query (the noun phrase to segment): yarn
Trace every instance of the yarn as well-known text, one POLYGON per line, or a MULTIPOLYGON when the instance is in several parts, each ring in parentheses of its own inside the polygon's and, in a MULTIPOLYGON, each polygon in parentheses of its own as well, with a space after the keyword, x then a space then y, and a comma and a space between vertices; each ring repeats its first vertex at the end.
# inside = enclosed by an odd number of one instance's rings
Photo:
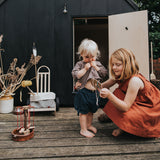
POLYGON ((32 81, 28 80, 23 80, 21 84, 22 88, 23 86, 24 88, 32 85, 32 81))

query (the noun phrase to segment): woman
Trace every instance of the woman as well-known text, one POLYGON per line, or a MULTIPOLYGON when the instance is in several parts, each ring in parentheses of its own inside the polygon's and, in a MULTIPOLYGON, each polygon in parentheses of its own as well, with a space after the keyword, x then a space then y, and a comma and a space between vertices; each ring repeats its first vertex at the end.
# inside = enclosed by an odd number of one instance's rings
POLYGON ((107 116, 120 128, 113 130, 112 135, 116 136, 120 135, 123 131, 127 132, 131 134, 143 137, 160 137, 160 91, 151 83, 142 76, 139 72, 139 67, 133 54, 133 53, 123 48, 120 48, 113 53, 110 58, 110 71, 112 78, 104 82, 103 85, 104 88, 100 90, 100 96, 109 100, 103 109, 107 116), (119 87, 112 93, 107 89, 115 84, 115 83, 119 83, 119 87))

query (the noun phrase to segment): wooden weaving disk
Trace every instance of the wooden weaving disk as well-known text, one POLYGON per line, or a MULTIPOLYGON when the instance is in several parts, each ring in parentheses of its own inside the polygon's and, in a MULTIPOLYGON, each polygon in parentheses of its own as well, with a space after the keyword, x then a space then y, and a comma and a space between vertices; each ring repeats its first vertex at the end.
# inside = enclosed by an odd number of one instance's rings
POLYGON ((91 83, 92 85, 96 90, 101 89, 102 89, 102 87, 101 83, 97 80, 95 79, 91 79, 91 83))

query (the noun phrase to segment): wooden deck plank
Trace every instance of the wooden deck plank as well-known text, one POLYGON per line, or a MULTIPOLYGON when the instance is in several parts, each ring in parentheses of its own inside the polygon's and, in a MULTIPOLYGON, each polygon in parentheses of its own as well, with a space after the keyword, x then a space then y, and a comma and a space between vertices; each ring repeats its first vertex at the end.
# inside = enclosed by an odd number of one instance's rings
MULTIPOLYGON (((62 157, 54 158, 54 160, 92 160, 90 159, 99 160, 158 160, 157 156, 158 157, 160 157, 160 153, 148 153, 146 154, 141 154, 125 155, 120 154, 118 155, 106 155, 96 156, 90 157, 92 156, 75 157, 62 157)), ((40 160, 53 160, 53 158, 35 158, 33 159, 40 160)), ((30 159, 24 159, 27 160, 32 160, 30 159)), ((18 159, 13 159, 16 160, 20 160, 18 159)))
MULTIPOLYGON (((67 122, 61 122, 64 124, 58 125, 43 125, 45 126, 40 125, 36 125, 36 122, 35 125, 35 130, 38 131, 58 131, 73 130, 80 130, 80 128, 79 123, 72 124, 72 122, 70 125, 70 122, 66 123, 67 122)), ((11 126, 3 125, 5 126, 0 125, 0 133, 3 132, 9 132, 16 128, 17 127, 15 122, 15 126, 11 126)), ((104 126, 105 125, 101 125, 97 123, 93 123, 93 124, 96 128, 100 130, 101 129, 105 129, 107 127, 108 129, 112 128, 113 130, 113 124, 104 126)))
POLYGON ((147 146, 149 147, 144 147, 144 144, 137 144, 113 145, 104 145, 96 146, 94 145, 90 146, 84 145, 86 146, 80 146, 82 145, 71 147, 66 147, 62 146, 58 147, 48 147, 42 146, 43 144, 39 147, 33 148, 35 147, 23 148, 12 148, 8 147, 7 149, 1 149, 0 155, 0 159, 4 159, 7 154, 8 159, 9 158, 24 158, 24 156, 28 158, 37 158, 50 157, 54 158, 59 157, 71 157, 88 156, 88 155, 93 157, 94 156, 108 155, 125 154, 131 154, 148 153, 159 153, 160 151, 160 144, 156 144, 158 143, 154 144, 151 144, 147 146))
POLYGON ((92 159, 97 160, 105 159, 114 160, 151 160, 159 160, 160 154, 160 140, 150 139, 138 137, 131 135, 126 133, 118 137, 114 137, 111 135, 112 131, 116 126, 112 123, 99 123, 97 119, 98 116, 101 111, 98 111, 95 115, 93 123, 97 128, 98 132, 94 138, 89 139, 82 136, 79 133, 80 126, 79 125, 79 121, 75 111, 73 108, 63 108, 58 112, 57 112, 55 117, 49 114, 37 114, 35 117, 35 134, 33 139, 23 142, 14 142, 11 138, 11 131, 16 128, 17 122, 17 116, 13 114, 0 114, 0 159, 9 159, 20 159, 25 160, 30 159, 47 160, 51 159, 58 160, 75 160, 88 160, 92 159))
MULTIPOLYGON (((151 143, 159 143, 160 141, 160 140, 150 139, 137 138, 137 137, 129 135, 124 138, 122 136, 115 139, 115 137, 111 136, 112 130, 106 132, 108 133, 104 135, 105 134, 97 133, 96 135, 93 139, 96 141, 92 143, 99 144, 99 143, 108 144, 123 144, 140 143, 148 144, 151 143)), ((68 141, 76 141, 77 138, 77 141, 81 141, 82 145, 84 138, 86 141, 86 138, 81 136, 77 130, 73 131, 57 132, 39 132, 35 133, 33 140, 41 141, 45 139, 49 141, 52 141, 59 140, 63 142, 64 140, 62 139, 66 139, 68 141)), ((0 148, 2 143, 3 146, 3 141, 9 141, 10 145, 11 144, 10 139, 11 141, 11 133, 1 133, 0 136, 0 148)))
POLYGON ((89 140, 85 138, 81 137, 70 138, 62 137, 64 138, 57 137, 59 138, 46 138, 41 139, 34 137, 33 139, 25 142, 10 142, 11 139, 7 140, 1 140, 0 143, 0 148, 5 149, 3 148, 7 149, 9 145, 10 148, 14 147, 18 148, 23 147, 23 148, 34 147, 38 147, 42 144, 46 147, 56 147, 65 146, 63 147, 70 146, 74 147, 77 146, 90 146, 94 145, 98 146, 103 145, 115 145, 140 144, 149 145, 154 143, 155 144, 159 143, 160 141, 156 141, 152 139, 153 140, 145 141, 144 140, 138 141, 139 140, 135 141, 134 139, 129 141, 124 141, 123 139, 115 140, 114 141, 114 137, 112 138, 111 136, 110 138, 106 137, 94 137, 93 139, 89 139, 89 140))

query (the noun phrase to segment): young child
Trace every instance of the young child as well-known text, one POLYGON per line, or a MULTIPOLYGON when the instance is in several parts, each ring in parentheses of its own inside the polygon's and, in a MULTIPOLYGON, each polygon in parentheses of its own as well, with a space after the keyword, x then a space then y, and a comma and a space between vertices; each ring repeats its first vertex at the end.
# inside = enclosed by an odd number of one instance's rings
POLYGON ((103 65, 98 61, 96 61, 100 53, 97 45, 93 40, 85 39, 81 42, 81 43, 78 49, 78 54, 82 57, 82 61, 77 62, 72 71, 72 75, 73 77, 76 81, 76 88, 79 92, 75 95, 74 102, 74 106, 78 113, 81 128, 80 133, 82 135, 89 138, 93 137, 97 131, 97 129, 96 128, 92 126, 93 113, 97 112, 98 106, 96 103, 97 100, 95 88, 93 87, 91 83, 91 79, 93 78, 97 80, 101 80, 103 78, 107 75, 107 71, 103 65))
POLYGON ((118 136, 124 131, 137 136, 144 137, 160 137, 160 91, 151 83, 142 76, 139 72, 139 67, 136 61, 135 57, 132 52, 122 48, 120 48, 113 53, 110 58, 110 71, 112 78, 106 81, 102 85, 103 87, 107 87, 100 90, 100 96, 103 98, 108 98, 109 101, 106 104, 103 110, 107 115, 119 128, 112 131, 112 136, 118 136), (112 93, 106 88, 108 88, 115 84, 115 83, 119 83, 119 87, 112 93))

